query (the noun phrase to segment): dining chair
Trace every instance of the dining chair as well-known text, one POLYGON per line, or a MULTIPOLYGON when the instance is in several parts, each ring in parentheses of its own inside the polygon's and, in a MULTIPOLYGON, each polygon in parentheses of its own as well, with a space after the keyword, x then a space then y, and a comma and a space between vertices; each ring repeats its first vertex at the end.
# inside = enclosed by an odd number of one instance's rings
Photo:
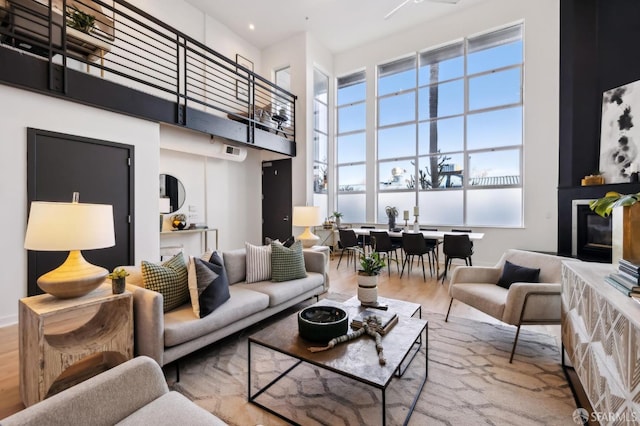
MULTIPOLYGON (((371 252, 372 248, 372 245, 370 235, 363 235, 362 238, 362 243, 361 241, 362 248, 366 253, 367 246, 371 252)), ((375 229, 375 226, 367 225, 363 225, 359 228, 364 229, 375 229)))
POLYGON ((441 282, 443 283, 451 264, 452 259, 456 258, 460 259, 464 259, 467 266, 472 266, 473 245, 472 245, 468 235, 462 234, 461 235, 445 234, 443 241, 443 250, 445 257, 445 267, 441 282))
POLYGON ((342 249, 338 263, 337 268, 338 270, 343 256, 346 251, 347 253, 347 266, 349 263, 350 259, 353 259, 354 265, 354 271, 356 268, 357 256, 361 248, 360 244, 354 230, 352 229, 339 229, 339 244, 341 249, 342 249))
POLYGON ((373 252, 376 252, 385 255, 387 263, 389 275, 390 277, 390 264, 393 259, 393 254, 395 254, 395 259, 398 273, 400 272, 399 267, 398 259, 397 250, 400 246, 393 244, 389 235, 386 231, 370 231, 370 234, 373 252))
MULTIPOLYGON (((434 260, 434 264, 438 262, 439 262, 439 258, 438 247, 443 242, 441 241, 442 240, 425 238, 425 240, 427 244, 427 246, 432 246, 433 248, 434 260)), ((436 232, 439 230, 436 228, 419 227, 420 231, 432 231, 436 232)))
MULTIPOLYGON (((472 230, 470 229, 451 229, 451 232, 466 233, 472 233, 472 230)), ((471 245, 473 248, 473 241, 471 241, 471 245)))
POLYGON ((422 261, 423 280, 426 281, 426 275, 424 265, 424 255, 427 254, 429 261, 429 267, 431 275, 433 275, 431 256, 434 247, 429 247, 426 242, 424 236, 420 233, 410 233, 402 232, 402 242, 404 254, 404 258, 402 270, 400 277, 402 277, 406 266, 408 265, 407 270, 409 276, 412 267, 413 261, 416 256, 418 257, 418 262, 422 261))

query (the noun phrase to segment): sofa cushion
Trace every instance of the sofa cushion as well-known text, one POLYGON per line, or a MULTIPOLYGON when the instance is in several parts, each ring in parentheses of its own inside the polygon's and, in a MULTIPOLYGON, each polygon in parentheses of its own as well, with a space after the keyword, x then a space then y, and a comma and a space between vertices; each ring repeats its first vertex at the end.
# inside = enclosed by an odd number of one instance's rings
POLYGON ((306 272, 301 241, 297 241, 289 248, 278 242, 271 243, 271 277, 272 281, 277 282, 287 281, 306 277, 306 272))
POLYGON ((175 391, 172 391, 165 394, 134 412, 129 416, 116 424, 123 425, 181 424, 187 423, 190 425, 225 425, 227 424, 197 405, 181 394, 175 391))
POLYGON ((515 282, 520 282, 535 283, 539 282, 540 268, 531 268, 515 264, 508 261, 505 261, 502 274, 497 283, 497 285, 507 289, 515 282))
POLYGON ((279 282, 263 281, 250 284, 238 284, 233 287, 240 287, 257 291, 269 296, 269 307, 276 306, 291 299, 315 288, 323 286, 324 280, 323 274, 309 272, 306 278, 297 279, 289 281, 279 282))
POLYGON ((461 284, 455 284, 450 287, 450 295, 454 298, 496 318, 502 318, 507 298, 508 290, 497 285, 484 283, 480 284, 466 283, 461 284))
POLYGON ((202 318, 208 315, 230 298, 229 285, 225 269, 219 256, 214 252, 211 258, 211 262, 207 262, 200 259, 195 259, 196 274, 199 288, 203 288, 202 292, 199 292, 198 298, 199 306, 199 317, 202 318), (199 284, 204 281, 203 286, 199 284))
POLYGON ((167 261, 160 265, 145 261, 141 261, 141 266, 144 283, 145 288, 161 293, 163 296, 163 309, 165 313, 181 305, 189 300, 188 275, 187 265, 185 263, 183 253, 178 253, 167 261))
POLYGON ((249 243, 245 243, 246 255, 246 283, 252 283, 271 279, 271 245, 260 246, 256 246, 249 243))
POLYGON ((229 251, 225 251, 222 258, 223 258, 225 267, 229 281, 229 284, 232 285, 236 283, 245 281, 246 273, 246 252, 244 248, 229 251))
POLYGON ((164 321, 165 325, 164 332, 165 347, 169 347, 190 341, 219 329, 255 313, 266 309, 269 305, 269 295, 237 286, 229 286, 230 299, 210 314, 203 318, 194 317, 191 304, 186 304, 164 314, 164 321))

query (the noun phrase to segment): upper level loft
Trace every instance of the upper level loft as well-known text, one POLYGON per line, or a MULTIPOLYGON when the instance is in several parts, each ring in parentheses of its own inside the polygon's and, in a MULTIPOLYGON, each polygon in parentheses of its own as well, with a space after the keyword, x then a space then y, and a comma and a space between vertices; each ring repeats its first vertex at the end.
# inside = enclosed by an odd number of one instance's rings
POLYGON ((184 127, 227 139, 243 145, 296 156, 295 109, 296 96, 254 73, 250 62, 236 62, 169 26, 136 7, 122 0, 0 0, 0 83, 35 91, 134 116, 184 127))

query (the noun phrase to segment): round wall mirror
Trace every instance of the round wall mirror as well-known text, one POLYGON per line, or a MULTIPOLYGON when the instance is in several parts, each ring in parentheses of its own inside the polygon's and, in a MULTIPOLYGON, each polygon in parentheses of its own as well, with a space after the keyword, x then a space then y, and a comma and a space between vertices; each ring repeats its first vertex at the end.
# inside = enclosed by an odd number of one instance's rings
MULTIPOLYGON (((175 212, 181 208, 185 202, 186 194, 184 186, 181 181, 172 175, 164 174, 160 174, 159 180, 160 198, 165 198, 169 199, 169 206, 167 211, 163 211, 160 213, 171 213, 175 212)), ((161 202, 161 205, 166 204, 161 202)))

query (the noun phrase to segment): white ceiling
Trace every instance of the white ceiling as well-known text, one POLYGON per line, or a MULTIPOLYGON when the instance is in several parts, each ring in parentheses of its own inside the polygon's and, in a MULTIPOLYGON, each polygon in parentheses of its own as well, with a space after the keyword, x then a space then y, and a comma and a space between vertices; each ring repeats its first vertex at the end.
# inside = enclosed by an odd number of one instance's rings
POLYGON ((388 19, 383 19, 386 15, 406 0, 232 0, 185 0, 224 24, 243 38, 258 48, 262 49, 301 32, 309 32, 323 45, 335 54, 357 46, 424 23, 486 0, 461 0, 456 4, 442 3, 446 0, 410 0, 388 19), (255 30, 249 30, 249 24, 254 24, 255 30))

